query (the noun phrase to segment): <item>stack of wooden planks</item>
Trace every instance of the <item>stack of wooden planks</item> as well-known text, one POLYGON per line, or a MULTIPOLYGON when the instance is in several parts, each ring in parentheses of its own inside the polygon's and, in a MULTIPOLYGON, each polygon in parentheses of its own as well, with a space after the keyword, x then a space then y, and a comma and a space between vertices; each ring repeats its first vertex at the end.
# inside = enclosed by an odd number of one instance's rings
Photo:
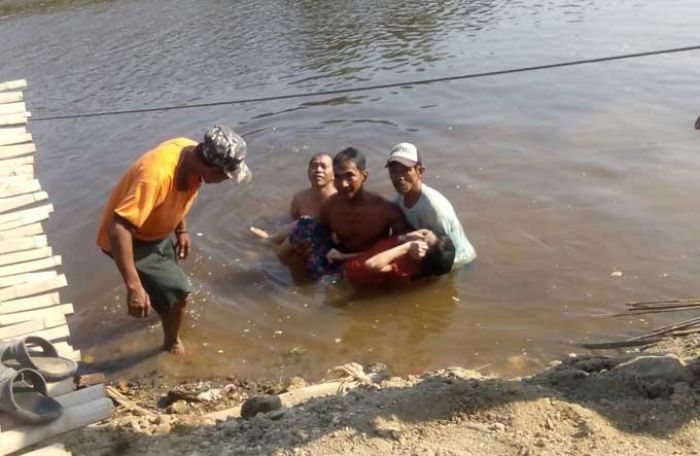
MULTIPOLYGON (((30 114, 27 110, 22 89, 26 88, 26 80, 0 83, 0 342, 33 335, 40 336, 52 342, 62 356, 80 360, 80 353, 72 348, 68 340, 70 334, 66 316, 74 313, 72 304, 62 302, 58 290, 67 286, 66 277, 59 272, 61 257, 54 254, 43 231, 42 222, 53 212, 53 208, 35 175, 34 156, 36 149, 32 136, 27 129, 30 114)), ((72 378, 47 385, 50 393, 64 406, 64 412, 58 420, 44 425, 25 425, 0 411, 0 455, 13 453, 48 438, 109 417, 112 410, 112 402, 106 397, 103 384, 75 392, 74 382, 72 378)), ((58 446, 54 445, 29 454, 69 454, 58 446)))

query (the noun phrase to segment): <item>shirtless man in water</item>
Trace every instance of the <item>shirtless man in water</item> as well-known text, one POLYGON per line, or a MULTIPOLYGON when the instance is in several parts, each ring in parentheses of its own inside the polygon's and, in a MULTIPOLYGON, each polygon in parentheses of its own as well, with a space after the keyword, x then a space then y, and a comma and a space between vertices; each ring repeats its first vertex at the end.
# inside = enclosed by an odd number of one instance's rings
POLYGON ((286 225, 274 234, 270 234, 265 230, 252 226, 249 231, 275 246, 280 257, 286 257, 292 254, 296 248, 289 240, 290 233, 296 228, 298 220, 303 217, 318 219, 321 205, 333 195, 336 191, 333 181, 333 159, 329 154, 320 153, 313 156, 308 163, 307 174, 310 183, 310 187, 295 194, 292 199, 290 207, 290 215, 295 221, 286 225))
POLYGON ((378 195, 364 190, 363 186, 368 176, 364 154, 350 147, 337 154, 333 160, 334 180, 337 193, 333 195, 320 207, 320 222, 330 233, 334 233, 340 250, 347 253, 368 250, 378 241, 391 235, 404 234, 409 228, 398 206, 378 195))

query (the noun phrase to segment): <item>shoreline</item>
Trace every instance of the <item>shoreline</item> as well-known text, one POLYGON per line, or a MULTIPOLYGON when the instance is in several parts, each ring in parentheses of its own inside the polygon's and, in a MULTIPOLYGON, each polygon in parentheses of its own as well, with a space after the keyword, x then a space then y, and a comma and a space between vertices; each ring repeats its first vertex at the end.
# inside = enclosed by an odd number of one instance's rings
POLYGON ((291 407, 284 406, 284 397, 319 388, 297 377, 286 383, 246 381, 232 377, 208 381, 191 381, 172 384, 160 382, 157 377, 114 381, 111 386, 126 398, 110 420, 59 437, 74 454, 120 454, 124 455, 187 454, 309 454, 456 454, 528 455, 571 454, 700 454, 700 353, 698 336, 663 342, 653 350, 614 356, 571 356, 554 363, 537 374, 528 377, 498 378, 456 367, 401 377, 377 374, 372 381, 357 381, 378 372, 387 373, 382 365, 374 366, 346 381, 350 387, 342 394, 313 398, 291 407), (217 419, 217 411, 233 409, 255 395, 281 395, 283 406, 248 418, 217 419))

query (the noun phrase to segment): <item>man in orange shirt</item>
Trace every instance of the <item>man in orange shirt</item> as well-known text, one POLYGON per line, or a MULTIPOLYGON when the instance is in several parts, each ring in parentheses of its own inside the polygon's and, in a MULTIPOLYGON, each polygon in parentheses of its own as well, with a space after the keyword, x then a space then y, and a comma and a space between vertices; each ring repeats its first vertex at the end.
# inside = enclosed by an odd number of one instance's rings
POLYGON ((206 132, 203 142, 198 143, 186 138, 176 138, 164 142, 138 159, 126 172, 113 192, 103 214, 97 241, 98 246, 115 261, 127 290, 127 305, 129 314, 138 318, 147 317, 154 308, 162 320, 164 336, 163 349, 177 355, 184 355, 185 349, 179 337, 179 331, 190 288, 186 276, 176 261, 188 257, 191 243, 186 224, 186 216, 202 183, 218 183, 230 178, 238 183, 250 179, 251 174, 245 162, 246 144, 242 137, 226 127, 216 126, 206 132), (174 231, 176 243, 169 237, 174 231))

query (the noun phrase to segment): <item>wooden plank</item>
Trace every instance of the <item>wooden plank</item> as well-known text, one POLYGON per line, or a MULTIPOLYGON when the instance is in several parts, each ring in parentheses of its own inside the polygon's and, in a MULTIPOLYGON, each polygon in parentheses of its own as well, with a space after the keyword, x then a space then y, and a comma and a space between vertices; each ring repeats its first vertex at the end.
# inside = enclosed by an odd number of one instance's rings
POLYGON ((33 193, 41 190, 40 182, 36 179, 32 180, 28 180, 24 179, 22 182, 8 183, 0 183, 0 197, 10 197, 28 193, 33 193))
POLYGON ((34 143, 28 144, 22 144, 14 145, 0 146, 0 159, 14 158, 15 157, 31 154, 36 152, 36 147, 34 143))
POLYGON ((28 225, 13 229, 5 231, 0 232, 0 241, 30 236, 43 234, 43 230, 40 223, 36 223, 34 224, 28 225))
POLYGON ((28 155, 28 156, 12 158, 8 159, 0 159, 0 166, 7 167, 13 167, 21 165, 34 165, 34 155, 28 155))
POLYGON ((0 103, 13 103, 21 101, 24 99, 23 92, 19 91, 14 91, 16 92, 10 92, 0 93, 0 103))
POLYGON ((18 211, 8 214, 4 214, 0 215, 0 231, 6 229, 5 225, 12 221, 16 221, 22 219, 26 220, 31 219, 34 214, 47 214, 53 212, 54 209, 52 204, 47 204, 34 208, 26 209, 18 211))
POLYGON ((23 112, 25 113, 10 114, 0 115, 0 126, 27 125, 28 121, 31 116, 31 112, 23 112))
POLYGON ((0 266, 18 263, 40 259, 52 256, 53 252, 52 247, 43 247, 19 252, 4 254, 0 254, 0 266))
POLYGON ((56 314, 54 315, 47 315, 37 319, 10 325, 0 327, 0 340, 2 340, 21 337, 33 334, 38 334, 43 331, 54 329, 68 328, 65 315, 61 314, 56 314))
POLYGON ((37 332, 38 333, 32 334, 37 336, 42 337, 52 342, 57 340, 66 338, 70 336, 69 327, 66 325, 58 327, 51 328, 37 332))
POLYGON ((0 136, 0 146, 7 145, 12 145, 17 144, 28 143, 33 141, 33 136, 29 133, 23 133, 21 134, 4 136, 0 136))
POLYGON ((27 110, 25 102, 16 102, 10 103, 0 104, 0 115, 23 113, 27 110))
POLYGON ((24 297, 43 293, 67 286, 67 282, 64 275, 60 275, 60 276, 44 281, 36 283, 29 283, 0 289, 0 302, 8 301, 24 297))
POLYGON ((73 454, 65 449, 64 445, 60 443, 57 443, 52 445, 38 449, 34 451, 26 453, 23 453, 23 456, 70 456, 73 454))
POLYGON ((72 314, 74 311, 72 304, 66 304, 57 306, 30 311, 0 315, 0 326, 15 324, 36 319, 62 315, 72 314))
POLYGON ((0 176, 32 176, 27 178, 33 179, 34 175, 34 167, 31 165, 24 165, 20 166, 17 166, 5 168, 6 167, 0 167, 0 176))
POLYGON ((39 236, 24 237, 16 239, 4 240, 0 240, 0 254, 10 253, 20 251, 43 247, 47 246, 47 239, 45 235, 37 235, 39 236))
POLYGON ((17 80, 13 80, 0 83, 0 91, 23 89, 27 87, 27 81, 24 79, 19 79, 17 80))
POLYGON ((26 126, 16 126, 14 127, 6 127, 0 128, 0 138, 16 136, 28 133, 26 126))
POLYGON ((0 279, 5 277, 53 268, 62 264, 61 256, 57 255, 49 258, 40 259, 22 263, 0 267, 0 279))
POLYGON ((49 271, 27 273, 7 276, 5 277, 0 277, 0 287, 9 287, 19 285, 21 284, 41 282, 58 276, 55 270, 49 271))
POLYGON ((4 314, 17 312, 21 312, 44 308, 60 304, 59 292, 53 292, 42 295, 8 301, 0 302, 0 314, 4 314))
MULTIPOLYGON (((113 406, 111 400, 107 398, 101 398, 96 400, 64 409, 61 417, 50 423, 43 425, 26 425, 2 432, 0 436, 0 454, 7 454, 21 449, 46 439, 92 423, 111 417, 113 406)), ((67 394, 56 399, 59 400, 71 395, 67 394)))
POLYGON ((30 205, 36 202, 48 200, 48 194, 42 191, 31 194, 27 194, 8 198, 0 198, 0 212, 5 212, 19 208, 25 206, 30 205))
POLYGON ((63 356, 72 359, 76 361, 81 361, 81 354, 79 350, 74 350, 72 346, 66 342, 58 342, 53 344, 60 356, 63 356))

